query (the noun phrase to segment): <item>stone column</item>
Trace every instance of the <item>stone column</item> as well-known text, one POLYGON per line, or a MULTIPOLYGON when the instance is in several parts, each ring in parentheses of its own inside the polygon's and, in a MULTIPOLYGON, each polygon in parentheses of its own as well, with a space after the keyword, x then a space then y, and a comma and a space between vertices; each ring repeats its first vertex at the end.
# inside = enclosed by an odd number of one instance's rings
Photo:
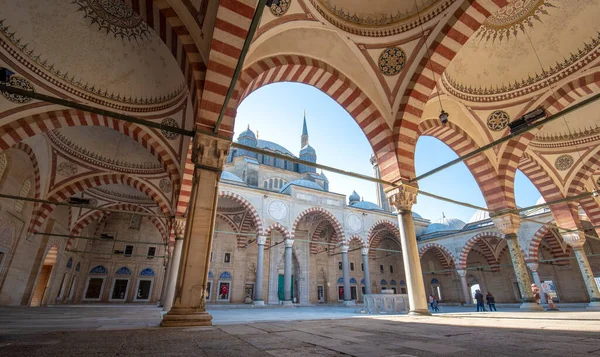
POLYGON ((368 247, 363 247, 362 250, 362 258, 364 275, 365 293, 366 294, 371 294, 371 287, 369 269, 369 263, 368 259, 369 249, 368 247))
POLYGON ((544 309, 535 302, 528 273, 519 243, 517 233, 520 226, 520 219, 519 215, 511 213, 500 215, 492 217, 492 219, 497 228, 503 233, 508 246, 513 266, 522 298, 522 303, 520 307, 523 310, 540 311, 544 309))
POLYGON ((542 285, 541 280, 539 276, 538 271, 539 264, 535 262, 528 262, 527 265, 532 274, 533 279, 535 284, 537 285, 540 290, 539 292, 540 296, 540 304, 547 304, 547 300, 545 294, 542 290, 542 285))
POLYGON ((600 310, 600 293, 583 247, 585 243, 585 237, 583 232, 570 232, 568 233, 562 233, 563 240, 572 247, 588 293, 590 298, 590 302, 587 308, 593 310, 600 310))
POLYGON ((472 304, 472 298, 470 290, 468 286, 467 277, 466 278, 467 273, 467 269, 458 269, 457 272, 460 277, 463 296, 464 298, 464 302, 467 304, 472 304))
POLYGON ((174 245, 168 244, 165 249, 165 259, 167 263, 165 269, 165 273, 164 271, 162 286, 159 303, 158 307, 164 307, 164 305, 167 293, 168 287, 169 278, 171 274, 173 257, 173 253, 174 245))
POLYGON ((263 277, 264 253, 264 249, 266 241, 266 236, 260 236, 260 234, 257 238, 258 247, 257 258, 256 276, 254 294, 254 299, 253 304, 256 305, 264 306, 263 295, 262 291, 263 277))
POLYGON ((425 291, 421 266, 411 209, 416 200, 418 188, 403 183, 402 186, 393 189, 387 192, 390 203, 397 209, 398 214, 400 237, 409 301, 409 315, 430 315, 427 299, 425 291))
POLYGON ((218 194, 218 185, 224 162, 228 154, 231 142, 220 138, 198 133, 195 138, 193 145, 192 160, 195 164, 193 174, 191 194, 187 209, 187 220, 173 306, 169 312, 163 316, 161 326, 168 327, 195 326, 211 325, 212 316, 206 312, 206 290, 216 213, 218 194))
POLYGON ((348 257, 349 245, 347 242, 341 242, 340 246, 342 257, 343 280, 344 292, 344 306, 353 306, 354 302, 351 298, 350 284, 349 267, 349 261, 348 257))
POLYGON ((167 288, 165 297, 163 303, 163 311, 169 312, 173 304, 177 282, 178 276, 178 272, 180 268, 181 255, 183 243, 183 237, 178 236, 175 240, 175 246, 173 252, 169 274, 167 282, 167 288))
POLYGON ((284 296, 283 305, 293 305, 291 293, 292 283, 292 249, 294 240, 290 239, 285 239, 285 245, 284 268, 284 296))

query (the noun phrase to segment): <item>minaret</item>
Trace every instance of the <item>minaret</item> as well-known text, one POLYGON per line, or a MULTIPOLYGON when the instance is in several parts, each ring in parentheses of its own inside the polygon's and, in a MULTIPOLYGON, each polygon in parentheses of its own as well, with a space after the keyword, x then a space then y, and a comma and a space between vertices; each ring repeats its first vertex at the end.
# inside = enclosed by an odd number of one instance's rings
MULTIPOLYGON (((377 182, 377 196, 378 204, 383 210, 391 213, 392 211, 388 200, 386 196, 383 188, 383 184, 377 182)), ((373 165, 374 175, 376 178, 381 179, 381 175, 375 155, 373 154, 370 159, 371 164, 373 165)))
POLYGON ((309 139, 308 134, 306 120, 306 113, 304 112, 303 128, 301 138, 301 149, 305 147, 309 143, 309 139))

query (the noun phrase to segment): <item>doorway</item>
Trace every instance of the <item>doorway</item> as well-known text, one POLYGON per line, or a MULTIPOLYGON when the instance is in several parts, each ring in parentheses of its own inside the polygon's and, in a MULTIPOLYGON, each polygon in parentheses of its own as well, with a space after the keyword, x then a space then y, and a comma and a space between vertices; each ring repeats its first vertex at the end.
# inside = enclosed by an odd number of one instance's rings
POLYGON ((35 307, 41 306, 46 303, 44 299, 47 295, 47 291, 50 284, 52 273, 58 254, 58 249, 56 246, 52 246, 46 255, 42 267, 38 276, 37 282, 34 288, 33 296, 31 301, 30 306, 35 307))
POLYGON ((481 286, 477 283, 470 286, 471 299, 473 304, 475 304, 477 303, 475 298, 474 297, 477 290, 481 290, 480 287, 481 286))
MULTIPOLYGON (((284 275, 279 275, 278 278, 278 297, 280 301, 284 301, 284 275)), ((294 290, 295 282, 295 277, 296 276, 292 275, 291 294, 292 302, 293 300, 294 294, 295 288, 294 290)))

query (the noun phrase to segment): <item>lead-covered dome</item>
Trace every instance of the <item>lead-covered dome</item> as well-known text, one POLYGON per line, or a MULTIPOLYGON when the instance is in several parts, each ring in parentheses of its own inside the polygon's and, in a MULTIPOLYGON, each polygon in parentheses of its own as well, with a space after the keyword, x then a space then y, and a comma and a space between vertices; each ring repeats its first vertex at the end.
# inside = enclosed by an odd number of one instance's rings
POLYGON ((460 219, 454 218, 448 218, 444 217, 434 221, 424 230, 423 235, 437 232, 441 232, 460 231, 467 224, 460 219))
POLYGON ((354 202, 356 202, 360 201, 360 196, 355 192, 357 191, 353 191, 351 195, 349 197, 349 202, 351 206, 354 202))
POLYGON ((359 202, 355 202, 351 203, 351 207, 363 209, 368 210, 383 210, 381 207, 374 203, 366 201, 357 201, 359 202))
POLYGON ((489 213, 488 211, 482 210, 477 210, 470 219, 468 223, 472 223, 482 221, 487 220, 490 218, 489 213))
POLYGON ((230 172, 224 171, 223 170, 220 177, 222 181, 227 181, 235 183, 240 183, 246 185, 246 184, 243 179, 242 179, 238 176, 230 172))
POLYGON ((285 193, 287 194, 292 185, 293 186, 298 186, 317 190, 322 191, 324 191, 323 187, 322 187, 318 184, 312 181, 305 179, 299 179, 290 182, 284 185, 280 191, 280 193, 285 193))

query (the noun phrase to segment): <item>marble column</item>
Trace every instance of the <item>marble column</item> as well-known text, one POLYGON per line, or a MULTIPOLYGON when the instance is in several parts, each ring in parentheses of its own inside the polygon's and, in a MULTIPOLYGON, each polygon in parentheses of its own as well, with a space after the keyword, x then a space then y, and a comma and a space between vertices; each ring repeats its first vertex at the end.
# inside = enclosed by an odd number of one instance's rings
POLYGON ((369 265, 368 256, 369 252, 369 248, 367 247, 363 247, 362 250, 362 259, 364 276, 365 294, 371 294, 371 285, 370 280, 369 265))
POLYGON ((457 272, 460 277, 463 296, 464 298, 464 302, 467 304, 473 304, 471 293, 468 285, 467 278, 467 270, 465 269, 458 269, 457 272))
POLYGON ((224 162, 229 152, 231 141, 203 134, 197 133, 193 143, 192 160, 194 165, 191 194, 187 209, 187 218, 173 306, 167 314, 163 316, 162 327, 200 326, 211 325, 212 316, 206 312, 206 291, 210 261, 210 252, 212 248, 213 233, 215 226, 215 218, 218 196, 218 185, 224 162))
POLYGON ((293 305, 291 293, 292 285, 292 268, 293 264, 292 257, 292 249, 294 240, 290 239, 285 239, 285 245, 284 268, 284 296, 283 305, 293 305))
POLYGON ((518 240, 517 232, 520 226, 520 218, 518 214, 509 213, 507 214, 499 215, 492 217, 492 219, 497 228, 503 233, 508 246, 512 262, 522 299, 521 310, 540 311, 544 309, 535 302, 527 269, 518 240))
POLYGON ((340 246, 342 257, 343 280, 344 294, 344 305, 349 306, 353 306, 354 302, 351 298, 350 284, 349 267, 349 261, 348 257, 349 245, 347 242, 341 242, 340 246))
POLYGON ((168 287, 169 278, 171 274, 172 266, 174 245, 168 244, 165 249, 165 259, 166 265, 164 271, 163 279, 162 283, 162 287, 160 295, 158 307, 164 307, 164 305, 167 293, 168 287))
POLYGON ((600 310, 600 292, 597 285, 591 268, 584 249, 584 246, 586 239, 583 232, 570 232, 568 233, 562 233, 563 240, 573 248, 576 259, 579 266, 586 289, 590 298, 590 302, 587 309, 594 310, 600 310))
POLYGON ((175 245, 171 259, 169 274, 167 282, 167 288, 163 303, 163 311, 169 312, 172 306, 174 298, 177 281, 183 243, 183 237, 176 237, 175 241, 175 245))
POLYGON ((547 304, 547 300, 545 294, 542 290, 542 285, 541 280, 538 273, 539 264, 535 262, 528 262, 527 265, 532 274, 533 279, 535 284, 537 285, 539 289, 540 299, 540 304, 547 304))
POLYGON ((253 304, 262 306, 264 305, 262 288, 263 282, 263 277, 264 255, 264 249, 266 241, 266 236, 260 236, 260 234, 257 238, 258 247, 257 258, 256 276, 254 294, 254 299, 253 304))
POLYGON ((398 212, 400 239, 408 293, 409 305, 409 315, 430 315, 427 299, 424 286, 423 277, 418 249, 411 208, 416 201, 418 189, 407 184, 403 184, 399 187, 394 188, 386 193, 390 201, 390 204, 396 208, 398 212))

